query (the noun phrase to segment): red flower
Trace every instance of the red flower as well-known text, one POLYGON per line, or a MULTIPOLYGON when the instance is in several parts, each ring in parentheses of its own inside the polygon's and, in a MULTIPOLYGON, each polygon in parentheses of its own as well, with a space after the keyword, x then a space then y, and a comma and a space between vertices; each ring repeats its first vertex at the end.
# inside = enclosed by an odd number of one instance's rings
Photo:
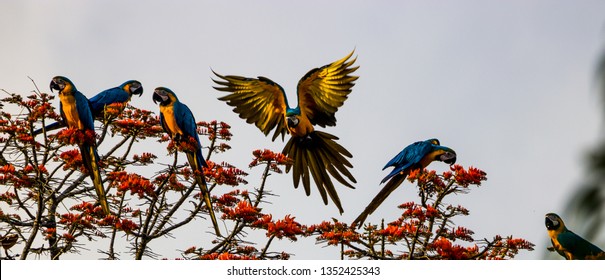
POLYGON ((293 241, 297 241, 296 235, 303 234, 304 232, 300 224, 293 219, 290 215, 286 215, 285 218, 274 223, 270 221, 267 225, 267 237, 274 236, 280 239, 285 237, 293 241))
POLYGON ((66 152, 61 153, 59 157, 64 161, 65 165, 63 166, 63 170, 72 169, 77 169, 84 170, 83 161, 82 162, 82 157, 79 150, 77 149, 73 149, 75 150, 64 151, 66 152))
POLYGON ((259 209, 254 207, 247 201, 240 201, 235 208, 224 207, 223 212, 224 212, 223 219, 239 220, 240 219, 246 222, 252 223, 257 220, 260 214, 259 209))
POLYGON ((149 180, 137 174, 129 174, 124 178, 122 176, 120 184, 116 189, 121 192, 130 190, 131 194, 138 194, 139 198, 143 198, 146 195, 151 197, 155 196, 154 188, 149 180))
POLYGON ((211 161, 207 161, 208 167, 204 167, 204 174, 208 179, 208 177, 216 183, 220 185, 224 185, 237 186, 240 184, 247 184, 248 182, 242 178, 248 175, 248 174, 242 170, 235 167, 225 162, 218 164, 211 161))
POLYGON ((96 141, 96 135, 94 131, 89 129, 84 131, 76 128, 67 128, 62 130, 57 133, 57 139, 60 144, 73 145, 80 145, 84 144, 95 145, 96 141))
POLYGON ((118 230, 121 230, 128 234, 139 228, 139 226, 134 222, 130 220, 126 219, 120 219, 122 220, 117 220, 115 224, 115 228, 118 230))
POLYGON ((249 164, 249 168, 265 163, 269 164, 273 163, 277 164, 271 168, 281 173, 277 165, 285 165, 287 166, 293 163, 292 159, 289 158, 283 154, 274 152, 270 150, 267 149, 263 150, 257 150, 253 151, 254 160, 249 164))

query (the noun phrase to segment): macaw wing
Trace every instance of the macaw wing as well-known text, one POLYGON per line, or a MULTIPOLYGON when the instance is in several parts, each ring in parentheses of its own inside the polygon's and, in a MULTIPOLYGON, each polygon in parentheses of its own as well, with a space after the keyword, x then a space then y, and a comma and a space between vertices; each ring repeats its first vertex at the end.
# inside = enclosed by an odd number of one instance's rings
POLYGON ((79 119, 85 129, 89 129, 94 130, 94 121, 90 106, 90 102, 83 94, 78 91, 77 90, 74 94, 75 101, 79 119))
POLYGON ((108 89, 99 93, 91 98, 90 99, 90 103, 92 112, 94 116, 99 116, 103 110, 105 106, 110 104, 119 102, 122 103, 128 101, 131 96, 120 87, 116 87, 114 88, 108 89))
POLYGON ((194 157, 190 158, 195 160, 193 163, 190 159, 190 164, 192 168, 199 168, 201 171, 201 168, 207 166, 207 164, 201 152, 201 144, 197 130, 197 124, 195 120, 194 116, 188 106, 180 102, 175 102, 173 105, 174 117, 175 117, 177 126, 180 128, 184 135, 184 137, 193 137, 197 143, 197 149, 194 157))
POLYGON ((301 110, 301 114, 306 115, 313 125, 328 126, 334 126, 336 123, 335 114, 340 106, 342 106, 359 76, 349 75, 360 67, 350 67, 356 60, 356 58, 349 60, 354 52, 351 52, 345 57, 328 65, 310 70, 299 82, 297 87, 298 95, 298 105, 301 110))
POLYGON ((565 250, 569 252, 577 259, 586 259, 587 256, 596 256, 598 253, 603 252, 602 250, 593 244, 571 231, 567 230, 562 232, 557 235, 557 240, 565 250))
POLYGON ((287 131, 285 120, 285 115, 288 105, 284 90, 280 85, 265 77, 251 78, 230 75, 224 77, 215 72, 213 73, 223 80, 212 80, 223 87, 213 87, 220 91, 230 92, 232 93, 218 99, 224 101, 230 106, 234 107, 233 111, 239 114, 240 118, 244 119, 249 123, 254 123, 266 136, 275 128, 272 138, 273 142, 281 133, 282 141, 287 131))
POLYGON ((389 167, 395 167, 380 183, 384 183, 392 177, 399 173, 403 172, 408 169, 420 163, 423 157, 432 151, 432 143, 425 141, 420 141, 412 144, 406 147, 383 167, 383 170, 389 167))

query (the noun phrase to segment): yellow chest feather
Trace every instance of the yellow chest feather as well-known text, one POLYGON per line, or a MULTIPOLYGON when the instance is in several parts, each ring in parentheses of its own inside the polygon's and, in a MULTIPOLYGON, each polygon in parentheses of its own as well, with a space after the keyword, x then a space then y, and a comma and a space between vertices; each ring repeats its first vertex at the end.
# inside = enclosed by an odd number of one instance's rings
POLYGON ((176 120, 174 116, 174 111, 172 106, 160 106, 160 112, 162 113, 165 125, 169 131, 170 137, 174 137, 178 134, 183 134, 181 129, 178 126, 176 120))
POLYGON ((65 120, 69 128, 73 128, 84 129, 82 122, 80 120, 76 104, 75 99, 73 95, 60 94, 60 101, 62 106, 62 110, 65 116, 65 120))

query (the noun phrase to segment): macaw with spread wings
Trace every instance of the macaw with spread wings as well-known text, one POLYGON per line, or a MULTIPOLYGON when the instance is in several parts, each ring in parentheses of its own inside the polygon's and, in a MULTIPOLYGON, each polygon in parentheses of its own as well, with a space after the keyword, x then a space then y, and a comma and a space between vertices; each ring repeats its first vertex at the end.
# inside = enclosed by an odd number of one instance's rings
POLYGON ((299 80, 297 88, 298 104, 295 108, 290 107, 283 88, 278 84, 265 77, 251 78, 213 73, 221 80, 213 80, 218 86, 214 89, 231 93, 218 99, 235 108, 232 110, 249 123, 254 123, 266 136, 274 129, 272 138, 273 142, 280 134, 283 138, 288 132, 291 136, 281 153, 293 159, 293 165, 286 168, 286 172, 293 170, 294 188, 298 188, 301 178, 307 196, 310 196, 310 180, 312 176, 325 205, 328 205, 328 195, 342 214, 344 210, 331 178, 352 189, 356 180, 347 168, 352 168, 352 164, 346 159, 352 157, 351 153, 335 141, 338 137, 314 129, 315 124, 323 127, 336 125, 335 113, 348 97, 358 77, 351 75, 360 66, 352 66, 356 60, 352 52, 343 58, 320 68, 312 69, 299 80))

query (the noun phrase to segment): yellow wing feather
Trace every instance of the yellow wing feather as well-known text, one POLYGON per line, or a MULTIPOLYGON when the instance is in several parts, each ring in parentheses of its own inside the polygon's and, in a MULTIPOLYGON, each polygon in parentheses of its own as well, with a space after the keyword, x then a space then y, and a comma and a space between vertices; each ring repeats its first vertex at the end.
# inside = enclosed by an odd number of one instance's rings
POLYGON ((310 120, 313 125, 328 126, 333 126, 337 123, 334 115, 340 106, 342 106, 347 97, 351 92, 356 80, 359 77, 350 75, 360 67, 351 65, 355 64, 356 58, 351 59, 353 51, 341 59, 325 66, 313 69, 306 74, 298 83, 298 102, 302 114, 310 120))
POLYGON ((218 99, 224 101, 229 105, 235 108, 232 110, 249 123, 253 123, 267 136, 274 128, 275 130, 271 140, 275 140, 280 133, 283 139, 287 132, 285 116, 287 108, 287 101, 283 89, 276 83, 264 77, 250 78, 229 75, 225 76, 219 74, 213 71, 214 74, 222 80, 212 80, 216 83, 221 86, 213 87, 218 90, 232 93, 218 99))

